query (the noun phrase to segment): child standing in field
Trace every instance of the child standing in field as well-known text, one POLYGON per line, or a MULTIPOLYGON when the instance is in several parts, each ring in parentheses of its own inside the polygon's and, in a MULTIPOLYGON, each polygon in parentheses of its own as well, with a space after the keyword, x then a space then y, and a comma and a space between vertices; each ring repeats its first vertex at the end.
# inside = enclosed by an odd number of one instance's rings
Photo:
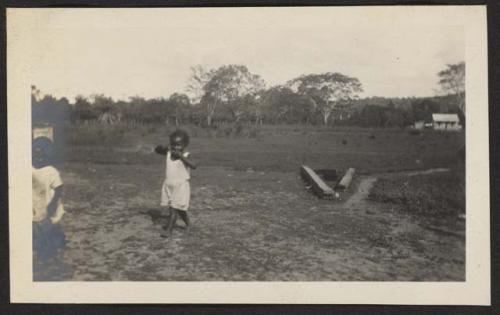
POLYGON ((166 177, 163 184, 161 194, 161 207, 168 207, 170 214, 170 218, 166 230, 161 236, 168 237, 172 235, 172 230, 179 215, 188 229, 190 225, 190 221, 187 212, 189 207, 190 195, 190 169, 195 169, 196 165, 189 159, 189 153, 185 150, 189 143, 189 135, 183 130, 176 130, 169 136, 170 146, 157 146, 154 152, 166 156, 166 177))
POLYGON ((52 164, 53 148, 53 142, 48 138, 44 137, 40 137, 33 140, 32 151, 32 164, 33 214, 33 228, 32 233, 34 254, 40 261, 44 261, 55 256, 60 248, 64 247, 66 242, 64 234, 58 224, 65 212, 61 199, 63 188, 63 184, 58 171, 52 164))

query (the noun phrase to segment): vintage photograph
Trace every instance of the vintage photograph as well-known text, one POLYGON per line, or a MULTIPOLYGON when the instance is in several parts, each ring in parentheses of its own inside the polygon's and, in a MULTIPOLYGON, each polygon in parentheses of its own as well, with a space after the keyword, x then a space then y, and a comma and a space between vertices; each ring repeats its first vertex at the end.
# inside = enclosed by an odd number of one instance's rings
POLYGON ((187 20, 151 20, 145 28, 121 19, 113 26, 80 26, 49 35, 46 52, 35 66, 32 90, 33 158, 33 280, 112 280, 236 280, 281 281, 294 280, 463 281, 465 276, 465 73, 463 29, 317 29, 286 24, 260 31, 214 26, 195 28, 187 20), (53 58, 53 54, 63 54, 64 58, 53 58))
POLYGON ((414 12, 384 21, 362 11, 251 8, 227 9, 85 10, 32 10, 28 26, 32 48, 28 53, 25 92, 31 94, 31 168, 32 230, 32 282, 233 282, 466 282, 466 228, 470 209, 466 207, 468 136, 470 105, 465 99, 469 92, 466 27, 446 19, 422 24, 414 12))

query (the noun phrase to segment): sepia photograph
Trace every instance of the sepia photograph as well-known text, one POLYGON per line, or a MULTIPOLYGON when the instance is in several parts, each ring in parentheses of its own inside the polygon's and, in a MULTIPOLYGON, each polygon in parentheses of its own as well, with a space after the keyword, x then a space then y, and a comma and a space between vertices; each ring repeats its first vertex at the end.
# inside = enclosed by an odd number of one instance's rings
MULTIPOLYGON (((472 29, 485 35, 485 9, 480 7, 400 7, 358 8, 74 9, 9 9, 7 13, 8 47, 8 66, 19 61, 19 68, 8 67, 8 82, 16 81, 16 107, 22 120, 9 116, 9 128, 24 131, 9 136, 22 138, 23 158, 10 153, 8 162, 23 170, 24 186, 11 186, 24 205, 11 210, 10 230, 24 245, 11 248, 11 265, 21 260, 29 269, 21 281, 36 286, 84 283, 206 283, 339 283, 429 283, 467 285, 471 281, 468 256, 490 246, 481 228, 489 229, 487 191, 470 199, 469 189, 480 189, 489 178, 466 177, 487 175, 487 149, 479 141, 487 128, 487 93, 485 43, 473 44, 472 29), (23 233, 15 227, 22 219, 23 233), (470 207, 477 198, 484 204, 470 207), (471 248, 476 240, 483 245, 471 248)), ((476 285, 489 278, 487 262, 478 266, 476 285)), ((490 256, 486 253, 473 255, 477 260, 490 256)), ((9 96, 9 111, 15 107, 9 96)))

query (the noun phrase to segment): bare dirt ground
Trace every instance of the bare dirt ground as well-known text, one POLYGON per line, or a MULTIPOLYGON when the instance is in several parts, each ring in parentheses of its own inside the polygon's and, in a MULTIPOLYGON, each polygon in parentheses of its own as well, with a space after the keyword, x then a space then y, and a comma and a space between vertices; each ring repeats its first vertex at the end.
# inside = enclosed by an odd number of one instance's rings
POLYGON ((68 212, 61 224, 69 240, 67 248, 62 254, 62 262, 71 272, 39 273, 38 280, 143 281, 193 280, 200 281, 224 280, 238 281, 463 281, 465 273, 465 249, 464 222, 457 220, 447 230, 441 221, 431 222, 401 211, 395 206, 371 202, 365 198, 377 178, 373 176, 359 176, 345 195, 346 199, 338 201, 318 200, 307 192, 297 172, 242 171, 221 167, 202 167, 193 172, 191 216, 193 227, 187 233, 179 222, 171 240, 160 237, 161 228, 168 218, 158 207, 163 170, 156 165, 98 165, 82 163, 67 164, 62 173, 66 188, 65 201, 68 212))

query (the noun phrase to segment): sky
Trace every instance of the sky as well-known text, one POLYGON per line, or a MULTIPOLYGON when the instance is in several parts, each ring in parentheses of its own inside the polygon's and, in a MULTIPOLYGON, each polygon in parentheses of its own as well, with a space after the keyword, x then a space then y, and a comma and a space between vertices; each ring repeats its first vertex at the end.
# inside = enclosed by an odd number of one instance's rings
POLYGON ((161 10, 129 9, 32 10, 18 13, 19 20, 11 19, 14 31, 7 41, 25 42, 30 49, 22 52, 29 60, 31 81, 43 93, 73 99, 78 95, 104 94, 115 99, 126 99, 134 95, 148 98, 167 97, 174 92, 185 92, 192 66, 201 65, 207 68, 215 68, 225 64, 244 64, 253 73, 262 76, 268 87, 279 84, 304 74, 335 72, 358 78, 364 87, 363 97, 371 96, 402 97, 435 95, 439 89, 437 73, 449 64, 465 60, 464 28, 445 15, 383 10, 366 11, 347 9, 292 8, 288 9, 261 10, 247 9, 165 9, 161 10))

